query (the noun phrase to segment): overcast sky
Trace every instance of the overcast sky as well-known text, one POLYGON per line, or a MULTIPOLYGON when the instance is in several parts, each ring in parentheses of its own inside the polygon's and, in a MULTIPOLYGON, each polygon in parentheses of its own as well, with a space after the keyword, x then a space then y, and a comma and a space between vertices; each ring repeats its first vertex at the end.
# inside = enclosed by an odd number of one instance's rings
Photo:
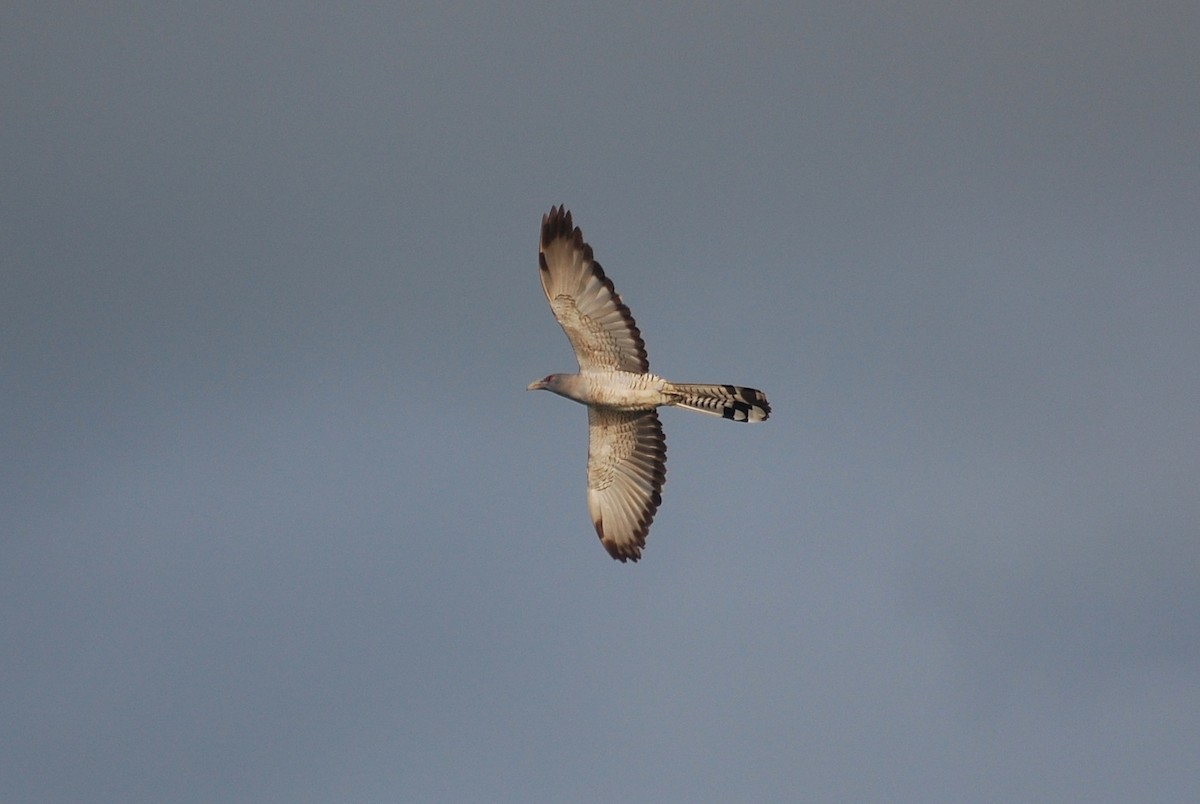
POLYGON ((1188 801, 1200 790, 1200 16, 1195 1, 1134 3, 999 2, 582 5, 391 4, 9 3, 0 13, 0 800, 6 802, 392 802, 402 800, 1188 801), (640 564, 614 563, 595 538, 585 503, 586 414, 580 406, 525 385, 575 362, 537 283, 539 217, 566 203, 639 323, 655 371, 671 379, 749 384, 769 393, 771 421, 748 427, 672 409, 662 412, 670 455, 663 502, 640 564))

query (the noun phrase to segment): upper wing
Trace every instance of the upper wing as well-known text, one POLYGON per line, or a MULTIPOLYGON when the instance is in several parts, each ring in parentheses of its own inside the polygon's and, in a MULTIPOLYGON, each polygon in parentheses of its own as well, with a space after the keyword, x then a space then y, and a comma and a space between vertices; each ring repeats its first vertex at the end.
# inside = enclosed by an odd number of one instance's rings
POLYGON ((639 559, 649 528, 661 499, 661 490, 665 481, 666 445, 657 411, 625 411, 589 406, 588 506, 595 528, 603 545, 612 557, 622 562, 639 559))
POLYGON ((539 260, 541 283, 552 310, 572 345, 581 369, 613 369, 646 374, 649 369, 644 343, 629 310, 623 303, 599 264, 594 261, 591 247, 584 242, 580 229, 573 226, 571 213, 560 206, 553 208, 542 220, 539 260))

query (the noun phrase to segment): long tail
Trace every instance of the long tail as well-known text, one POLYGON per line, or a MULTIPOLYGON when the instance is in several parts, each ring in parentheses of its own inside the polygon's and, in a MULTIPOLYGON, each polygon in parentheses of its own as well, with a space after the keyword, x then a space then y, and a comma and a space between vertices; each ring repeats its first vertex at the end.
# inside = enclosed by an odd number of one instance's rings
POLYGON ((669 393, 676 398, 674 404, 680 407, 725 418, 733 421, 746 422, 758 422, 766 420, 770 413, 770 406, 765 395, 760 390, 730 385, 704 384, 684 384, 672 383, 669 393))

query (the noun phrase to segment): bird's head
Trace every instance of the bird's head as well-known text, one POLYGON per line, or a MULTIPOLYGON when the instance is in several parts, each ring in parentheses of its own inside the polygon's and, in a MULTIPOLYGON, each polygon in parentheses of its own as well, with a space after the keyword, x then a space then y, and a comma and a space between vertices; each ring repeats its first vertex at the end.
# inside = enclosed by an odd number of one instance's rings
POLYGON ((558 375, 552 374, 528 384, 527 390, 552 390, 555 388, 558 375))

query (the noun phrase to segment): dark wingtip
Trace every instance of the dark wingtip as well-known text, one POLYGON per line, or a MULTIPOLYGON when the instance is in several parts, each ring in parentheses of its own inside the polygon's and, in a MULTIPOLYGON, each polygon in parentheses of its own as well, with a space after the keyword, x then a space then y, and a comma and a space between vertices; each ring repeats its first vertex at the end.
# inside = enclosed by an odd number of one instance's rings
POLYGON ((565 236, 570 237, 572 233, 581 238, 581 233, 574 227, 571 212, 565 208, 565 205, 552 206, 550 212, 542 217, 541 246, 544 248, 558 236, 565 236))
POLYGON ((603 524, 602 520, 593 523, 602 545, 612 558, 623 563, 630 561, 635 563, 641 558, 641 550, 645 544, 645 529, 635 543, 630 545, 622 545, 605 537, 603 530, 603 524))
POLYGON ((641 556, 640 549, 637 547, 627 550, 623 550, 619 547, 609 542, 601 542, 612 558, 622 563, 632 562, 637 563, 641 556))

